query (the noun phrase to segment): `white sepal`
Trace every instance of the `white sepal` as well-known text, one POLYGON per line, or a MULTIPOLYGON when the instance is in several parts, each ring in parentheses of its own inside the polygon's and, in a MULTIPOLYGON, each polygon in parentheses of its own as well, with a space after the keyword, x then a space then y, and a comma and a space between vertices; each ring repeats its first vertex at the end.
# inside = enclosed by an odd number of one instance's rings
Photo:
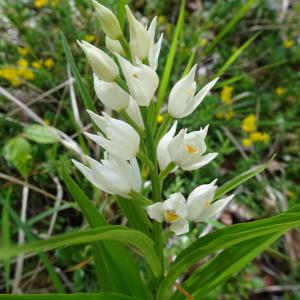
POLYGON ((159 79, 156 73, 152 68, 148 66, 143 64, 139 64, 138 66, 133 65, 128 61, 122 57, 120 55, 116 54, 118 58, 120 64, 129 89, 130 94, 137 102, 141 106, 148 106, 152 99, 158 86, 159 79))
POLYGON ((215 84, 217 82, 218 78, 217 78, 210 82, 206 85, 195 95, 196 89, 196 82, 194 81, 197 65, 194 65, 188 74, 176 83, 172 89, 170 93, 168 104, 168 113, 172 116, 176 118, 183 118, 191 114, 200 104, 211 89, 215 84))
POLYGON ((129 104, 127 108, 126 107, 126 112, 129 116, 140 128, 144 129, 144 124, 140 110, 138 105, 136 101, 131 97, 130 96, 129 104))
POLYGON ((109 107, 114 110, 119 111, 124 109, 128 107, 129 103, 129 97, 130 97, 119 85, 114 82, 109 82, 98 79, 98 78, 95 73, 94 76, 94 88, 97 96, 100 101, 105 105, 109 107))
POLYGON ((106 46, 109 51, 114 54, 114 53, 118 53, 119 55, 124 56, 124 50, 122 46, 118 40, 114 40, 106 36, 105 40, 106 46))

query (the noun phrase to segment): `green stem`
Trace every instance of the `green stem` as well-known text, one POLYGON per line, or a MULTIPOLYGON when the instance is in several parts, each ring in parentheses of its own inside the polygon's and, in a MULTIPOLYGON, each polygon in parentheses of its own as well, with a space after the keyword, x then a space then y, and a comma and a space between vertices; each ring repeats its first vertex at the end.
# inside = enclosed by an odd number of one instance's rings
POLYGON ((132 62, 132 58, 130 49, 129 45, 127 41, 123 35, 121 35, 119 39, 119 41, 125 53, 127 58, 132 62))
POLYGON ((152 162, 148 157, 143 151, 139 151, 139 153, 137 155, 138 158, 146 165, 151 169, 155 168, 154 167, 154 164, 152 162))
POLYGON ((115 84, 116 83, 124 90, 129 94, 129 90, 127 85, 126 83, 122 78, 118 76, 115 80, 115 84))
POLYGON ((129 194, 133 200, 134 200, 138 201, 141 205, 145 205, 147 206, 152 204, 152 202, 146 197, 142 195, 142 194, 132 190, 129 194))
MULTIPOLYGON (((148 114, 147 107, 140 107, 141 112, 143 119, 145 127, 145 140, 147 145, 148 153, 149 157, 153 164, 155 168, 150 169, 150 173, 152 188, 152 192, 153 202, 161 202, 161 189, 160 180, 158 174, 158 166, 156 156, 156 149, 152 130, 150 121, 148 118, 148 114)), ((164 260, 163 253, 163 243, 162 228, 162 224, 154 220, 153 232, 155 244, 155 248, 159 257, 161 261, 162 267, 163 271, 164 260)))
POLYGON ((175 167, 176 166, 174 162, 170 162, 165 169, 160 172, 159 177, 159 178, 162 183, 165 178, 175 167))

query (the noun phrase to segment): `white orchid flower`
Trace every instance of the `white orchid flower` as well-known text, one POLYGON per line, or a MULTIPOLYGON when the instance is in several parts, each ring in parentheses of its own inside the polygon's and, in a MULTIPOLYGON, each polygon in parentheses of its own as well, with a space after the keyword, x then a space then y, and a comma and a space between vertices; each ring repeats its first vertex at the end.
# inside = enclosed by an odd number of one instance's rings
POLYGON ((235 195, 232 195, 217 201, 211 204, 217 187, 215 184, 217 180, 215 180, 208 184, 201 185, 192 191, 187 200, 184 197, 181 193, 172 194, 168 199, 163 202, 156 203, 147 207, 147 212, 150 218, 160 222, 164 221, 171 224, 170 229, 177 235, 185 233, 189 231, 189 226, 188 221, 201 222, 205 222, 223 210, 223 209, 232 199, 235 195))
POLYGON ((184 170, 193 170, 198 169, 204 166, 214 159, 217 155, 217 153, 211 153, 203 155, 206 151, 207 147, 205 143, 205 138, 207 134, 208 128, 208 124, 203 130, 202 128, 198 131, 187 133, 187 129, 182 129, 175 137, 176 126, 176 122, 169 131, 163 136, 158 145, 157 150, 157 155, 159 166, 162 171, 171 161, 177 166, 178 166, 184 170))
POLYGON ((123 72, 129 91, 131 95, 137 102, 140 106, 148 106, 150 103, 154 95, 159 83, 159 79, 155 71, 150 67, 141 63, 137 66, 133 65, 128 61, 122 57, 120 55, 116 54, 123 72))
POLYGON ((112 194, 117 194, 122 196, 128 199, 128 194, 132 191, 139 192, 141 188, 142 182, 138 164, 136 158, 131 159, 129 162, 114 156, 106 155, 107 157, 99 162, 89 156, 85 156, 90 167, 88 167, 81 163, 75 160, 71 160, 74 164, 91 183, 101 190, 107 193, 112 194))
POLYGON ((127 108, 126 107, 126 112, 129 116, 140 128, 144 129, 144 124, 140 110, 138 105, 136 101, 130 96, 129 104, 127 108))
POLYGON ((119 70, 117 65, 112 58, 111 58, 104 52, 96 47, 85 41, 77 41, 80 47, 81 47, 85 54, 90 65, 97 77, 105 81, 112 82, 119 76, 119 70))
POLYGON ((114 40, 106 36, 105 40, 106 46, 109 51, 114 54, 114 53, 118 53, 119 55, 124 56, 124 50, 121 44, 118 40, 114 40))
POLYGON ((139 151, 140 138, 138 134, 133 127, 125 122, 111 117, 104 113, 103 112, 103 117, 96 114, 88 110, 88 112, 91 118, 99 128, 102 131, 96 135, 87 133, 84 134, 102 147, 109 153, 124 160, 128 160, 136 156, 139 151), (102 135, 103 133, 106 137, 106 138, 102 135))
POLYGON ((150 218, 155 220, 159 222, 163 222, 164 221, 171 224, 170 229, 177 235, 183 234, 189 231, 189 225, 187 219, 186 220, 187 212, 186 201, 184 197, 181 193, 176 193, 171 195, 168 199, 163 202, 158 202, 154 204, 147 207, 147 212, 150 218))
POLYGON ((149 49, 148 58, 149 66, 154 70, 158 69, 157 68, 159 55, 160 54, 161 46, 163 38, 163 34, 162 33, 158 41, 155 44, 155 36, 157 20, 157 17, 155 16, 152 21, 150 25, 148 31, 149 36, 150 34, 150 45, 149 49))
POLYGON ((195 95, 196 89, 196 83, 194 80, 197 67, 195 64, 188 74, 176 83, 172 89, 169 96, 168 105, 168 112, 172 117, 177 118, 183 118, 191 114, 200 104, 211 89, 215 84, 219 78, 216 78, 207 84, 195 95))
POLYGON ((150 36, 145 27, 136 19, 127 4, 126 6, 126 11, 129 24, 130 38, 130 40, 129 44, 131 52, 134 58, 138 57, 137 58, 141 61, 149 57, 148 56, 151 41, 150 40, 150 36))
POLYGON ((120 27, 119 22, 117 18, 112 12, 112 11, 107 8, 99 3, 97 1, 93 0, 93 4, 95 8, 96 14, 101 24, 101 26, 103 30, 107 36, 114 40, 118 40, 122 35, 122 31, 120 27))
POLYGON ((129 94, 124 91, 119 85, 114 82, 109 82, 98 79, 97 75, 95 73, 94 76, 94 88, 97 96, 100 101, 105 105, 109 107, 114 110, 119 111, 124 109, 128 107, 130 98, 129 94))

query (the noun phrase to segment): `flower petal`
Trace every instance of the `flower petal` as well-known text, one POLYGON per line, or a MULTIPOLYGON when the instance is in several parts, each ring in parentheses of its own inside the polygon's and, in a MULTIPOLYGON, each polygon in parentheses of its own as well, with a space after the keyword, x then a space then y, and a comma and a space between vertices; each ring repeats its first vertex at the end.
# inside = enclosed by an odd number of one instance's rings
POLYGON ((164 216, 164 211, 163 204, 162 202, 158 202, 154 204, 146 207, 147 212, 150 218, 155 220, 159 222, 163 222, 164 216))
POLYGON ((181 219, 176 222, 171 224, 170 226, 170 230, 172 230, 176 235, 180 235, 188 232, 189 230, 189 224, 187 220, 185 219, 181 219))

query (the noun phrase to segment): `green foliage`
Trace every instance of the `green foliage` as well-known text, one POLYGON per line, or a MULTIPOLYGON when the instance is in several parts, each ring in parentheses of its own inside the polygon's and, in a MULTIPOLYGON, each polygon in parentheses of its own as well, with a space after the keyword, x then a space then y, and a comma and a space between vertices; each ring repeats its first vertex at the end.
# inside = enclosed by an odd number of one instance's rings
POLYGON ((50 127, 35 124, 33 125, 27 126, 24 131, 25 137, 37 143, 44 144, 49 144, 56 143, 60 140, 59 139, 56 132, 50 127))
POLYGON ((23 177, 27 177, 30 171, 32 159, 32 148, 30 144, 27 140, 20 136, 9 140, 5 146, 4 149, 4 155, 7 161, 9 161, 18 171, 23 177))

